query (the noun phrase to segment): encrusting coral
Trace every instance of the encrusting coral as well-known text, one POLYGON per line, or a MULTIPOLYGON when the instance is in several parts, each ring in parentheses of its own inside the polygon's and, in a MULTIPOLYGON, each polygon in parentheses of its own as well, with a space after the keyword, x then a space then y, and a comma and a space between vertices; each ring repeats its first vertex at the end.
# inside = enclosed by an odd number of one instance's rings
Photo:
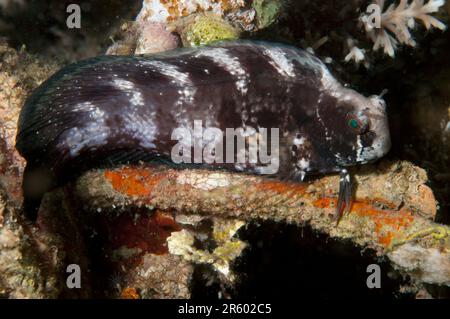
POLYGON ((230 40, 237 39, 240 33, 238 29, 234 28, 231 24, 224 20, 219 16, 212 14, 197 14, 181 20, 181 22, 178 31, 185 47, 188 47, 204 45, 221 40, 230 40))

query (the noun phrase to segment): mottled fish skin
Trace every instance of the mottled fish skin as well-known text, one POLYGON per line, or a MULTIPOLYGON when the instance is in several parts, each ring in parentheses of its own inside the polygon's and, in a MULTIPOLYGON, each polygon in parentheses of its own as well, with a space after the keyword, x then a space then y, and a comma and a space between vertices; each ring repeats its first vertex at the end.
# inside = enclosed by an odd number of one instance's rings
MULTIPOLYGON (((74 172, 114 162, 124 153, 126 159, 145 160, 156 157, 170 158, 171 149, 177 141, 170 140, 173 129, 180 127, 192 128, 194 120, 201 120, 204 127, 231 128, 280 128, 280 168, 276 176, 302 179, 306 174, 336 172, 347 166, 375 161, 384 155, 391 148, 387 118, 383 101, 377 97, 367 98, 337 82, 319 59, 304 51, 290 46, 265 42, 243 41, 231 41, 193 49, 183 49, 150 56, 102 56, 67 66, 54 75, 37 89, 27 100, 20 115, 16 147, 27 162, 24 190, 26 195, 27 174, 40 170, 51 176, 52 185, 74 172), (363 132, 349 126, 349 114, 364 118, 366 128, 363 132)), ((236 166, 229 164, 223 167, 258 174, 256 166, 236 166)))

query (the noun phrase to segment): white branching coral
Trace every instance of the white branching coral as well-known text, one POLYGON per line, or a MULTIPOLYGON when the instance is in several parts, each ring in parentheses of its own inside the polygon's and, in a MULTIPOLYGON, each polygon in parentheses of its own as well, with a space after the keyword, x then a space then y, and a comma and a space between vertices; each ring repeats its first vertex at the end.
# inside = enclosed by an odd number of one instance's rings
POLYGON ((424 0, 401 0, 397 6, 393 3, 384 12, 385 0, 375 0, 375 3, 371 4, 367 9, 367 14, 360 16, 363 23, 367 34, 374 43, 373 49, 376 50, 383 48, 385 54, 394 57, 396 48, 400 44, 415 46, 416 44, 411 33, 415 26, 417 20, 422 22, 426 29, 435 28, 442 30, 446 30, 446 25, 431 15, 439 10, 440 7, 444 5, 445 0, 429 0, 426 4, 424 0))
POLYGON ((363 49, 361 49, 355 46, 353 46, 350 50, 350 51, 346 56, 344 60, 346 61, 344 62, 350 62, 348 61, 353 60, 357 65, 365 60, 365 50, 363 49))
POLYGON ((358 65, 362 62, 368 69, 369 65, 366 59, 366 53, 364 49, 359 48, 356 44, 354 39, 352 38, 348 38, 347 41, 347 45, 349 49, 349 53, 344 58, 345 62, 353 61, 354 63, 358 65))

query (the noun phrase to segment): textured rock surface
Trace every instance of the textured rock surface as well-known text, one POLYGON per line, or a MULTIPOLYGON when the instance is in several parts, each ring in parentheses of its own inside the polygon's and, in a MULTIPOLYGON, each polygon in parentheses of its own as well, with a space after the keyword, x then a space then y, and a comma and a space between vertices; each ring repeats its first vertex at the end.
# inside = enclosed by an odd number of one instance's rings
POLYGON ((1 84, 0 97, 0 235, 0 294, 5 297, 24 298, 56 297, 58 292, 55 269, 55 251, 51 244, 49 237, 36 235, 37 229, 29 224, 20 216, 21 196, 21 176, 25 162, 14 149, 17 120, 22 101, 30 90, 34 88, 49 76, 56 69, 56 65, 49 61, 40 60, 24 52, 18 52, 10 48, 4 43, 0 43, 0 80, 1 84))
MULTIPOLYGON (((245 175, 197 170, 169 170, 157 166, 125 167, 109 170, 93 170, 79 179, 75 187, 75 193, 86 211, 101 210, 103 214, 115 214, 139 207, 169 211, 174 210, 183 214, 190 214, 220 218, 235 218, 247 221, 258 219, 266 219, 282 222, 301 224, 307 222, 314 228, 333 237, 351 240, 357 245, 374 249, 381 255, 394 251, 407 243, 413 243, 425 252, 432 248, 440 250, 439 259, 448 261, 444 263, 431 262, 435 265, 440 264, 440 272, 447 273, 450 268, 449 249, 450 228, 437 224, 432 221, 436 211, 436 203, 432 191, 425 185, 427 178, 425 171, 406 162, 383 162, 376 166, 367 167, 356 172, 357 187, 356 198, 348 215, 343 218, 337 227, 332 219, 336 198, 338 181, 336 176, 323 177, 308 184, 283 183, 245 175)), ((188 233, 180 234, 176 233, 170 238, 173 253, 188 256, 188 260, 204 263, 207 255, 186 247, 193 246, 193 240, 188 233), (185 245, 176 244, 184 241, 185 245)), ((450 277, 445 277, 444 281, 435 282, 435 284, 450 284, 450 277)), ((398 267, 408 273, 401 263, 398 267)), ((431 259, 435 254, 429 254, 431 259)))

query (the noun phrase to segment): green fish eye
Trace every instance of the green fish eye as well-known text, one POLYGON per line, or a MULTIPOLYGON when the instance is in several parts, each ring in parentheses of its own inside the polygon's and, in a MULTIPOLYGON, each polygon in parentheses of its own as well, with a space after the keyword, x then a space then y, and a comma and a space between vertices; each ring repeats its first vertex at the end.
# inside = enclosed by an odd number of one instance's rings
POLYGON ((348 123, 351 128, 356 129, 359 127, 359 124, 357 120, 356 119, 352 119, 348 121, 350 122, 348 123))
POLYGON ((350 129, 352 129, 355 133, 359 134, 363 134, 368 131, 369 123, 369 119, 363 114, 361 112, 355 113, 352 112, 347 114, 347 123, 350 129))

